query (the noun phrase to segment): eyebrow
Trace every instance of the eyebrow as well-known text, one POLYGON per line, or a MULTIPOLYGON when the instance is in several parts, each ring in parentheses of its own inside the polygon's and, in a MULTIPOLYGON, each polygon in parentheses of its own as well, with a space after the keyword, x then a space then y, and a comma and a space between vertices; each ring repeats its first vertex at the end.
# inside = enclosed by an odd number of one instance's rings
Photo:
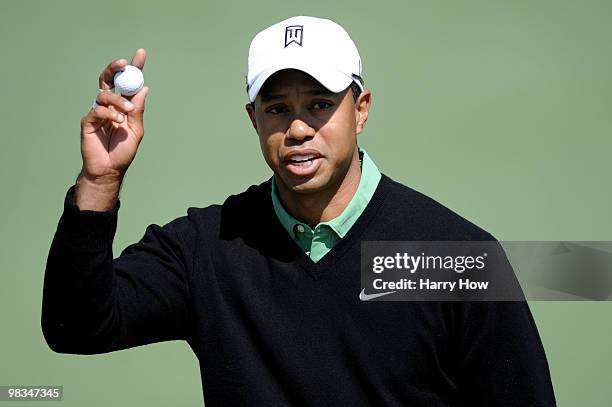
MULTIPOLYGON (((312 90, 308 90, 302 93, 309 95, 314 95, 326 97, 331 97, 337 94, 328 90, 314 89, 312 90)), ((262 103, 286 97, 286 94, 274 94, 263 92, 260 95, 262 103)))

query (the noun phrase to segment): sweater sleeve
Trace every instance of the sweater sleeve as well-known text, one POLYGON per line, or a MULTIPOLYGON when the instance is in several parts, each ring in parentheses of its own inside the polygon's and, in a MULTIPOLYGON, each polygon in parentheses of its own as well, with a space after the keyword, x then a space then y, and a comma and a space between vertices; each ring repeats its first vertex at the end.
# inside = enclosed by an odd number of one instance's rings
MULTIPOLYGON (((556 405, 549 369, 544 349, 533 317, 513 269, 501 245, 497 242, 495 247, 488 250, 496 275, 497 283, 500 283, 515 301, 470 301, 460 302, 458 314, 460 328, 458 341, 460 358, 459 363, 458 388, 464 406, 495 406, 550 407, 556 405)), ((491 235, 490 240, 497 241, 491 235)), ((502 292, 496 294, 503 297, 502 292)))
POLYGON ((494 406, 499 407, 555 407, 556 403, 550 372, 543 345, 537 327, 514 270, 502 246, 493 235, 486 232, 474 238, 463 239, 487 242, 494 242, 494 246, 487 246, 488 260, 492 268, 488 272, 494 273, 496 283, 505 289, 495 291, 495 295, 486 294, 480 301, 457 301, 449 303, 453 313, 451 342, 457 370, 453 374, 457 388, 461 406, 480 407, 494 406))
POLYGON ((74 202, 74 186, 70 186, 65 198, 63 211, 49 251, 44 279, 41 320, 42 333, 51 350, 60 353, 87 354, 104 353, 161 341, 189 339, 189 283, 193 261, 193 252, 183 241, 193 241, 191 222, 188 216, 178 218, 162 227, 154 224, 148 226, 141 240, 125 248, 117 259, 113 259, 112 245, 116 229, 120 202, 110 211, 99 212, 79 209, 74 202))
POLYGON ((462 304, 462 314, 463 336, 460 340, 461 352, 460 370, 458 386, 463 406, 495 406, 550 407, 556 405, 548 364, 535 322, 526 301, 510 301, 482 302, 467 302, 462 304))

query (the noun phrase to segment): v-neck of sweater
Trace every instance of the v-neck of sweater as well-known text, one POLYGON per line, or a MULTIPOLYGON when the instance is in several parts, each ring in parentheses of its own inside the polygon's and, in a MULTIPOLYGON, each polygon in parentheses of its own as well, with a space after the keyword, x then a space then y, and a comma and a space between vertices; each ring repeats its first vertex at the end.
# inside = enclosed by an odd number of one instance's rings
POLYGON ((361 241, 361 237, 368 226, 378 213, 387 195, 390 191, 391 179, 381 172, 381 178, 375 191, 366 207, 345 236, 336 243, 318 262, 314 262, 289 235, 276 215, 271 198, 271 187, 272 177, 265 184, 265 189, 262 193, 267 214, 264 218, 271 222, 270 231, 278 250, 289 250, 294 263, 308 273, 314 280, 318 280, 328 272, 334 269, 335 264, 341 260, 349 248, 361 241))
POLYGON ((361 175, 357 189, 343 211, 337 216, 332 219, 319 223, 313 228, 291 215, 280 200, 276 175, 272 177, 271 188, 271 194, 274 210, 281 223, 291 237, 313 261, 318 262, 352 227, 367 205, 375 191, 381 177, 381 173, 364 148, 358 147, 361 175))

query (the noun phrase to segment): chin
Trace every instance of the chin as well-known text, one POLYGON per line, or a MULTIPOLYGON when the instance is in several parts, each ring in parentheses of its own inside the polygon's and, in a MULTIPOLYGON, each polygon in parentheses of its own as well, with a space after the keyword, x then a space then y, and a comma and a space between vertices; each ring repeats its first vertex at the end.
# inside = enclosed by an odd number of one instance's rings
POLYGON ((304 194, 309 194, 316 193, 322 190, 324 190, 329 183, 329 177, 325 177, 321 175, 317 174, 315 176, 308 178, 300 179, 295 177, 291 175, 286 175, 282 177, 282 181, 288 189, 295 193, 304 194))

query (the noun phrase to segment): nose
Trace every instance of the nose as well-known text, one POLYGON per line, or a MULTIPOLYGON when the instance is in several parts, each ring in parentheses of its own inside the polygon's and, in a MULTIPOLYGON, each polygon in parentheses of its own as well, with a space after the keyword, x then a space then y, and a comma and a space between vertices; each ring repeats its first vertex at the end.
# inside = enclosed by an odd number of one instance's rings
POLYGON ((295 118, 291 123, 289 128, 286 134, 288 138, 300 141, 307 137, 313 137, 316 133, 315 129, 311 127, 308 123, 301 119, 295 118))

